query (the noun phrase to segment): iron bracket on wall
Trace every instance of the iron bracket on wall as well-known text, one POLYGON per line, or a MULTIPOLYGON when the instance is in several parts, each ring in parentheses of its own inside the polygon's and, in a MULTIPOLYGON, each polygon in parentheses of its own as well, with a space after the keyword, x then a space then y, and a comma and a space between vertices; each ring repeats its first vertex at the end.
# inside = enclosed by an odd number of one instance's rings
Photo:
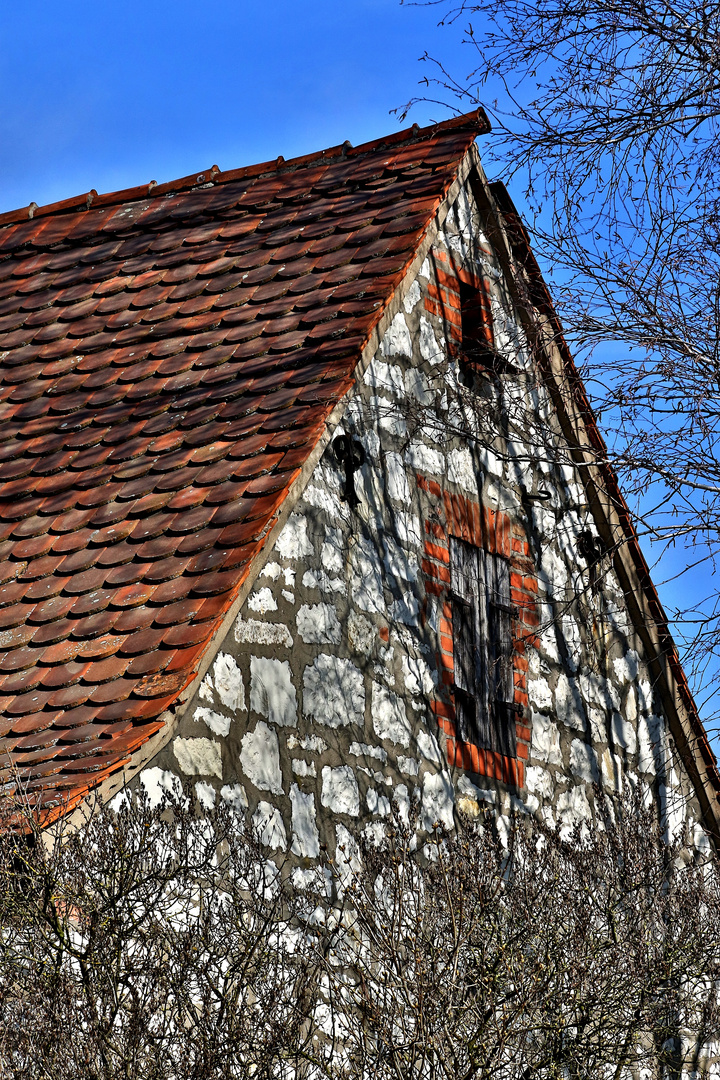
POLYGON ((354 479, 355 473, 364 463, 366 459, 365 450, 361 444, 347 435, 340 435, 335 438, 332 445, 336 458, 343 468, 345 475, 345 486, 341 498, 353 509, 359 504, 360 500, 356 492, 354 479))

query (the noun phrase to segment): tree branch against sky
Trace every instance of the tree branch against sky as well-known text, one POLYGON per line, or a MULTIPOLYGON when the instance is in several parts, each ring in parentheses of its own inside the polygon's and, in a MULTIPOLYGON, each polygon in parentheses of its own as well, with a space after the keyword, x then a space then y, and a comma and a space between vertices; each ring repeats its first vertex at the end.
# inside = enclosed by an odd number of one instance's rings
POLYGON ((639 531, 663 546, 679 545, 704 587, 704 594, 669 611, 700 696, 717 688, 720 653, 720 606, 713 576, 720 551, 720 153, 720 4, 685 0, 579 0, 461 0, 429 0, 443 23, 461 33, 473 67, 465 76, 425 56, 433 69, 426 81, 427 97, 464 111, 481 101, 492 115, 494 131, 483 154, 486 166, 523 193, 534 244, 611 446, 624 491, 637 501, 639 531))

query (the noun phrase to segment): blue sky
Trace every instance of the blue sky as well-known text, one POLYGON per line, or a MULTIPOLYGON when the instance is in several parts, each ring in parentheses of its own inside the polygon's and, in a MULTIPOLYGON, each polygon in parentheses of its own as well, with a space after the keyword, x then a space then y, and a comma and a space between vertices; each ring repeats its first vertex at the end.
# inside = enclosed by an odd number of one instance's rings
MULTIPOLYGON (((413 97, 427 66, 417 60, 426 49, 463 68, 458 28, 437 28, 440 9, 399 5, 399 0, 312 0, 308 2, 225 0, 191 4, 185 0, 95 0, 25 0, 20 4, 5 3, 0 11, 0 210, 53 201, 95 188, 102 192, 153 180, 161 182, 218 164, 224 170, 284 155, 288 157, 350 140, 354 145, 402 126, 389 111, 413 97)), ((422 124, 449 114, 438 108, 416 107, 409 120, 422 124)))

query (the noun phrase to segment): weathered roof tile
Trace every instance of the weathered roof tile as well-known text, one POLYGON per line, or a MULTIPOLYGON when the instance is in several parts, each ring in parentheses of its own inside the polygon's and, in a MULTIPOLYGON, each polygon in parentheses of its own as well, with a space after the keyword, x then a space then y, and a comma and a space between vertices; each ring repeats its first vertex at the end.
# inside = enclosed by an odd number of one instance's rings
POLYGON ((77 200, 0 217, 0 694, 2 743, 45 809, 72 804, 129 758, 163 723, 158 718, 189 680, 243 581, 290 487, 324 428, 325 418, 349 387, 361 352, 481 124, 474 117, 405 132, 376 143, 225 173, 213 171, 164 185, 77 200))

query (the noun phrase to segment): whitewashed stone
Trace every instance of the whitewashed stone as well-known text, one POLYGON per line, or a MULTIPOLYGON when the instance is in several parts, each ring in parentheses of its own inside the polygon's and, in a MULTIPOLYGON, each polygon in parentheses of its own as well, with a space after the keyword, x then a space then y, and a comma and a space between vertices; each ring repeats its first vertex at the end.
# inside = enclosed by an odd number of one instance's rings
POLYGON ((381 816, 389 816, 391 809, 390 801, 386 796, 378 793, 376 789, 372 788, 368 788, 366 795, 366 801, 369 813, 381 816))
POLYGON ((407 552, 396 543, 391 536, 387 535, 382 538, 384 554, 383 560, 386 571, 391 574, 397 579, 408 582, 417 581, 418 563, 417 555, 413 552, 407 552))
POLYGON ((338 887, 338 895, 341 899, 345 891, 362 869, 362 864, 358 845, 354 837, 342 824, 338 823, 335 828, 336 839, 335 852, 335 860, 339 878, 338 887))
POLYGON ((395 788, 392 794, 392 799, 397 809, 398 815, 402 823, 406 826, 409 824, 409 818, 411 805, 407 787, 405 784, 398 784, 395 788))
POLYGON ((568 576, 566 564, 551 547, 545 547, 542 552, 538 574, 538 580, 544 587, 549 596, 562 599, 565 595, 568 576))
POLYGON ((225 738, 228 735, 231 724, 231 719, 211 709, 203 707, 198 707, 193 714, 193 720, 197 722, 202 722, 215 734, 225 738))
POLYGON ((409 368, 405 373, 405 385, 407 396, 413 398, 421 405, 427 407, 431 405, 434 400, 435 396, 427 380, 421 371, 416 368, 409 368))
POLYGON ((346 585, 341 578, 332 578, 322 570, 309 570, 304 572, 302 579, 302 584, 305 589, 317 589, 322 592, 327 593, 341 593, 345 592, 346 585))
POLYGON ((620 698, 616 688, 602 676, 592 673, 580 674, 579 681, 581 693, 586 704, 599 706, 601 708, 613 708, 619 711, 620 705, 620 698))
POLYGON ((413 468, 425 473, 441 476, 444 472, 444 461, 442 455, 418 440, 413 440, 405 453, 405 461, 413 468))
POLYGON ((496 454, 487 447, 480 447, 478 450, 478 456, 480 464, 485 472, 500 478, 502 477, 503 469, 502 463, 496 454))
MULTIPOLYGON (((213 677, 215 690, 224 706, 233 712, 246 710, 244 684, 241 672, 234 658, 228 654, 220 651, 213 665, 213 677)), ((227 730, 223 734, 227 734, 227 730)))
POLYGON ((407 593, 401 600, 395 601, 391 604, 389 614, 391 623, 400 623, 407 626, 417 626, 419 623, 419 598, 413 594, 407 593))
MULTIPOLYGON (((299 514, 293 512, 282 530, 275 544, 275 550, 282 558, 291 559, 298 559, 313 554, 313 547, 307 535, 307 519, 299 514)), ((307 491, 304 496, 307 498, 307 491)))
POLYGON ((273 561, 269 563, 264 567, 259 576, 262 577, 267 577, 276 582, 281 575, 282 569, 279 563, 273 561))
POLYGON ((225 785, 221 788, 220 795, 224 802, 236 813, 241 814, 248 808, 248 799, 244 787, 240 784, 236 783, 231 785, 225 785))
POLYGON ((356 537, 350 553, 350 588, 353 601, 362 611, 384 614, 386 610, 383 590, 382 571, 378 551, 366 537, 356 537))
POLYGON ((291 765, 293 773, 300 778, 311 777, 316 777, 317 774, 315 762, 308 762, 303 759, 292 759, 291 765))
POLYGON ((404 438, 407 434, 407 422, 403 415, 400 403, 390 399, 375 395, 370 398, 370 407, 377 420, 380 430, 396 437, 404 438))
POLYGON ((180 778, 173 772, 156 767, 143 769, 139 777, 146 798, 151 808, 158 806, 164 798, 172 802, 178 801, 182 794, 182 784, 180 778))
POLYGON ((279 726, 295 727, 297 718, 297 700, 289 660, 282 661, 270 658, 252 656, 250 662, 250 708, 279 726))
POLYGON ((657 759, 659 751, 658 741, 651 731, 647 718, 641 716, 638 721, 637 732, 639 748, 638 755, 638 770, 642 773, 655 776, 657 769, 657 759))
POLYGON ((204 775, 214 775, 222 780, 222 761, 220 744, 206 738, 182 738, 178 737, 173 740, 173 752, 183 772, 187 775, 199 774, 204 775))
POLYGON ((282 624, 262 622, 258 620, 251 619, 246 621, 240 615, 235 623, 234 630, 235 639, 238 643, 247 644, 279 645, 289 648, 293 647, 293 639, 287 627, 282 624))
POLYGON ((290 734, 287 739, 287 743, 288 749, 292 750, 298 748, 305 752, 310 753, 320 754, 327 750, 327 744, 323 739, 316 735, 310 734, 300 738, 293 734, 290 734))
POLYGON ((287 835, 280 810, 269 803, 264 801, 260 801, 252 818, 254 830, 261 844, 274 850, 285 850, 287 846, 287 835))
POLYGON ((397 365, 385 363, 375 356, 371 362, 364 376, 364 383, 374 389, 379 390, 402 397, 404 393, 403 369, 397 365))
POLYGON ((603 786, 611 792, 618 793, 622 792, 623 762, 619 755, 613 753, 608 749, 604 751, 601 760, 601 774, 603 786))
POLYGON ((558 727, 550 718, 532 710, 532 735, 531 752, 534 757, 550 764, 562 764, 558 727))
POLYGON ((212 786, 204 781, 198 781, 195 785, 195 795, 200 805, 206 810, 212 810, 215 804, 216 798, 216 791, 212 786))
POLYGON ((382 747, 354 741, 350 743, 349 752, 352 756, 363 757, 370 757, 382 761, 384 764, 388 758, 387 751, 382 747))
POLYGON ((351 724, 364 725, 365 695, 363 674, 349 660, 327 654, 320 654, 304 671, 303 709, 306 715, 314 717, 319 723, 335 728, 351 724))
POLYGON ((420 316, 420 323, 419 347, 422 358, 430 364, 438 364, 443 358, 444 354, 437 341, 431 324, 424 316, 420 316))
POLYGON ((389 356, 401 355, 408 358, 412 357, 412 340, 404 314, 400 312, 395 315, 392 322, 384 334, 381 345, 382 355, 389 356))
POLYGON ((404 506, 409 505, 411 500, 410 489, 406 470, 401 455, 396 452, 389 452, 384 455, 383 462, 385 473, 387 494, 391 501, 397 502, 404 506))
POLYGON ((295 604, 295 594, 287 590, 282 590, 281 595, 283 598, 291 604, 295 604))
POLYGON ((564 672, 559 672, 555 692, 555 710, 558 720, 567 726, 585 732, 587 724, 585 712, 579 688, 575 679, 569 679, 564 672))
POLYGON ((570 751, 570 767, 573 774, 587 783, 598 783, 598 768, 596 752, 592 747, 578 739, 572 741, 570 751))
POLYGON ((403 306, 406 313, 410 314, 421 300, 422 296, 421 290, 418 282, 416 279, 411 285, 403 302, 403 306))
POLYGON ((359 813, 359 792, 356 778, 352 768, 348 766, 342 766, 335 768, 325 765, 322 769, 322 782, 321 803, 334 813, 342 813, 357 817, 359 813))
POLYGON ((560 794, 557 803, 557 815, 562 837, 567 838, 577 826, 590 823, 592 819, 592 813, 584 786, 575 786, 560 794))
POLYGON ((344 571, 344 544, 342 530, 333 527, 325 526, 325 538, 321 550, 321 561, 327 573, 339 574, 344 571))
POLYGON ((410 744, 410 726, 407 715, 405 704, 399 697, 385 686, 373 681, 372 686, 372 717, 374 730, 377 736, 407 748, 410 744))
POLYGON ((538 766, 531 766, 526 769, 525 776, 527 790, 540 796, 544 800, 551 800, 554 790, 554 785, 552 775, 548 772, 546 768, 538 766))
POLYGON ((299 609, 296 616, 296 623, 298 632, 304 643, 317 644, 339 644, 341 640, 341 629, 335 607, 324 603, 312 605, 302 605, 299 609))
POLYGON ((401 543, 411 547, 422 548, 423 544, 420 521, 418 517, 408 512, 397 510, 393 510, 393 517, 396 535, 401 543))
POLYGON ((639 658, 637 652, 633 650, 629 650, 623 657, 614 659, 613 664, 616 679, 622 684, 635 682, 638 676, 639 658))
POLYGON ((419 764, 417 760, 403 755, 398 755, 397 762, 397 768, 400 773, 417 776, 419 772, 419 764))
POLYGON ((293 838, 291 848, 292 853, 302 858, 313 859, 318 857, 320 850, 318 828, 317 830, 314 796, 310 793, 305 793, 300 790, 297 784, 293 783, 290 790, 290 797, 292 812, 292 826, 293 838))
POLYGON ((416 695, 428 695, 432 693, 437 682, 437 674, 431 671, 426 661, 422 658, 403 654, 401 660, 404 684, 409 693, 416 695))
POLYGON ((582 640, 580 630, 576 621, 570 614, 562 614, 561 621, 562 635, 565 643, 568 656, 568 662, 573 672, 577 671, 582 655, 582 640))
POLYGON ((547 680, 543 678, 536 678, 528 681, 528 692, 529 700, 540 709, 550 710, 552 707, 552 694, 547 680))
POLYGON ((637 719, 638 712, 637 707, 637 698, 634 686, 630 685, 627 690, 625 697, 623 712, 626 720, 633 725, 637 719))
POLYGON ((373 651, 375 645, 376 631, 372 623, 364 616, 351 610, 348 620, 348 639, 352 648, 366 656, 373 651))
POLYGON ((426 831, 431 831, 437 822, 446 828, 451 829, 454 825, 454 791, 451 779, 446 773, 438 773, 426 772, 423 778, 422 801, 422 824, 426 831))
POLYGON ((240 763, 246 777, 260 790, 268 790, 274 794, 282 794, 283 790, 279 754, 278 735, 261 719, 252 732, 248 731, 243 737, 240 763))
POLYGON ((448 479, 471 494, 475 500, 478 496, 478 485, 475 467, 470 451, 464 447, 450 450, 448 457, 448 479))
POLYGON ((618 712, 614 712, 612 716, 611 727, 612 738, 615 746, 620 747, 625 750, 630 754, 635 754, 637 747, 637 742, 636 733, 633 725, 618 712))
POLYGON ((327 514, 333 520, 344 522, 348 521, 350 517, 350 510, 348 504, 341 501, 336 493, 326 488, 321 488, 314 484, 308 484, 304 490, 302 498, 304 502, 327 514))
POLYGON ((650 682, 646 679, 641 679, 637 687, 638 697, 638 706, 641 712, 646 713, 651 712, 653 707, 652 692, 652 688, 650 682))
POLYGON ((432 733, 420 730, 417 735, 417 744, 420 754, 428 761, 439 766, 443 765, 441 754, 436 738, 432 733))
POLYGON ((252 594, 248 599, 248 607, 253 611, 259 614, 266 614, 267 612, 277 610, 277 603, 270 588, 263 587, 252 594))

